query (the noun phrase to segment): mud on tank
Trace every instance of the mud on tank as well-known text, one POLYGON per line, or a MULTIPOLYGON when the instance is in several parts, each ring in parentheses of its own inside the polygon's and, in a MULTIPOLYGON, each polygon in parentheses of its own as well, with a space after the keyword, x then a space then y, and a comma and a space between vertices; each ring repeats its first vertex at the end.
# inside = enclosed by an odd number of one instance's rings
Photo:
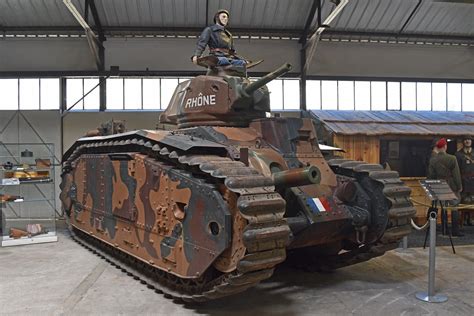
POLYGON ((98 129, 105 132, 79 139, 64 155, 61 189, 61 200, 74 238, 116 265, 142 279, 166 294, 187 301, 204 301, 238 293, 271 276, 276 265, 288 259, 312 269, 333 269, 368 260, 396 247, 401 239, 411 232, 410 218, 416 213, 409 199, 410 189, 401 182, 396 171, 386 171, 379 165, 341 159, 325 160, 320 150, 313 121, 309 117, 295 118, 265 117, 270 110, 269 92, 265 84, 290 70, 289 63, 256 81, 250 82, 243 67, 217 68, 210 59, 202 59, 201 63, 208 67, 208 73, 178 84, 167 110, 160 116, 159 129, 115 133, 113 129, 98 129))

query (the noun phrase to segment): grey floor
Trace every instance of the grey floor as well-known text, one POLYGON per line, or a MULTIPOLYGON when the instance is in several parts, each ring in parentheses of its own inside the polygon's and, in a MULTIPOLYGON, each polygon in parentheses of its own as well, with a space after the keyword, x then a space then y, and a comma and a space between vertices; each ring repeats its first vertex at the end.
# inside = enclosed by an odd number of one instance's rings
POLYGON ((0 314, 13 315, 54 315, 65 314, 85 315, 89 314, 102 315, 189 315, 193 314, 214 315, 349 315, 474 315, 474 246, 457 246, 457 254, 453 255, 448 247, 437 247, 437 291, 449 295, 449 301, 442 304, 429 304, 414 299, 414 292, 427 289, 427 273, 428 251, 420 248, 411 249, 405 253, 393 251, 379 258, 329 274, 309 273, 282 266, 271 279, 240 295, 199 305, 185 305, 166 298, 111 266, 75 243, 66 235, 60 234, 60 241, 56 243, 0 248, 0 314))

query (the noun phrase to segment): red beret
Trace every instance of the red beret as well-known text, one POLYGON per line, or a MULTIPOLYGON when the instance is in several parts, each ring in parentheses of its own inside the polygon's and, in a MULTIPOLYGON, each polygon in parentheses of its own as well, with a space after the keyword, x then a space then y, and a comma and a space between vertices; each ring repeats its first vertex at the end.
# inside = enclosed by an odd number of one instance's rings
POLYGON ((445 138, 441 138, 436 144, 437 149, 438 148, 442 148, 447 145, 447 142, 445 138))

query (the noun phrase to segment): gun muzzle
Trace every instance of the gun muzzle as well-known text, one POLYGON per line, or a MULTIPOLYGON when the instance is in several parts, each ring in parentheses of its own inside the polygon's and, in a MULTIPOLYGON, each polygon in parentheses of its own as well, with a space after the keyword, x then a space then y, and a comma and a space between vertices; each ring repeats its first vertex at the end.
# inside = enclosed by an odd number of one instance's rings
POLYGON ((277 172, 272 175, 274 184, 277 189, 282 188, 287 188, 307 185, 314 184, 319 184, 321 179, 321 175, 319 169, 313 165, 308 167, 304 168, 293 169, 277 172))
POLYGON ((269 82, 290 71, 292 68, 291 64, 287 63, 286 63, 274 71, 269 73, 263 77, 251 83, 244 88, 244 92, 248 95, 250 95, 258 89, 263 86, 269 82))

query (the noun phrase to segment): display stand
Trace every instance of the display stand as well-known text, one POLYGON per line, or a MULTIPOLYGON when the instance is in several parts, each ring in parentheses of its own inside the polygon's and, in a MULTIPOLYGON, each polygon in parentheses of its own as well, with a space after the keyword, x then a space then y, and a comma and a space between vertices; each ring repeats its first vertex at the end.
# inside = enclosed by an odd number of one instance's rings
MULTIPOLYGON (((428 292, 417 292, 415 295, 417 299, 427 302, 438 303, 446 302, 448 299, 446 295, 439 294, 435 294, 435 269, 436 247, 436 227, 438 211, 437 207, 439 202, 442 216, 447 213, 443 206, 444 203, 458 199, 455 194, 454 194, 445 180, 421 180, 420 182, 432 204, 428 211, 428 217, 430 225, 429 232, 430 236, 429 265, 428 292)), ((453 251, 455 253, 454 247, 449 230, 446 225, 445 229, 447 229, 448 231, 453 251)), ((426 232, 424 249, 426 244, 428 233, 428 231, 426 232)))
MULTIPOLYGON (((435 211, 438 215, 438 205, 440 206, 441 212, 441 230, 443 235, 448 234, 453 252, 455 255, 455 249, 453 244, 451 232, 448 225, 447 212, 444 207, 446 203, 457 200, 457 197, 451 189, 446 181, 447 180, 421 180, 420 184, 425 191, 432 204, 427 213, 427 219, 431 211, 435 211)), ((425 237, 423 249, 424 247, 425 249, 428 235, 428 231, 427 230, 425 237)))
POLYGON ((7 246, 19 245, 57 241, 55 222, 55 172, 53 164, 54 158, 54 144, 25 143, 19 144, 12 144, 0 143, 0 215, 1 219, 0 234, 0 246, 7 246))

